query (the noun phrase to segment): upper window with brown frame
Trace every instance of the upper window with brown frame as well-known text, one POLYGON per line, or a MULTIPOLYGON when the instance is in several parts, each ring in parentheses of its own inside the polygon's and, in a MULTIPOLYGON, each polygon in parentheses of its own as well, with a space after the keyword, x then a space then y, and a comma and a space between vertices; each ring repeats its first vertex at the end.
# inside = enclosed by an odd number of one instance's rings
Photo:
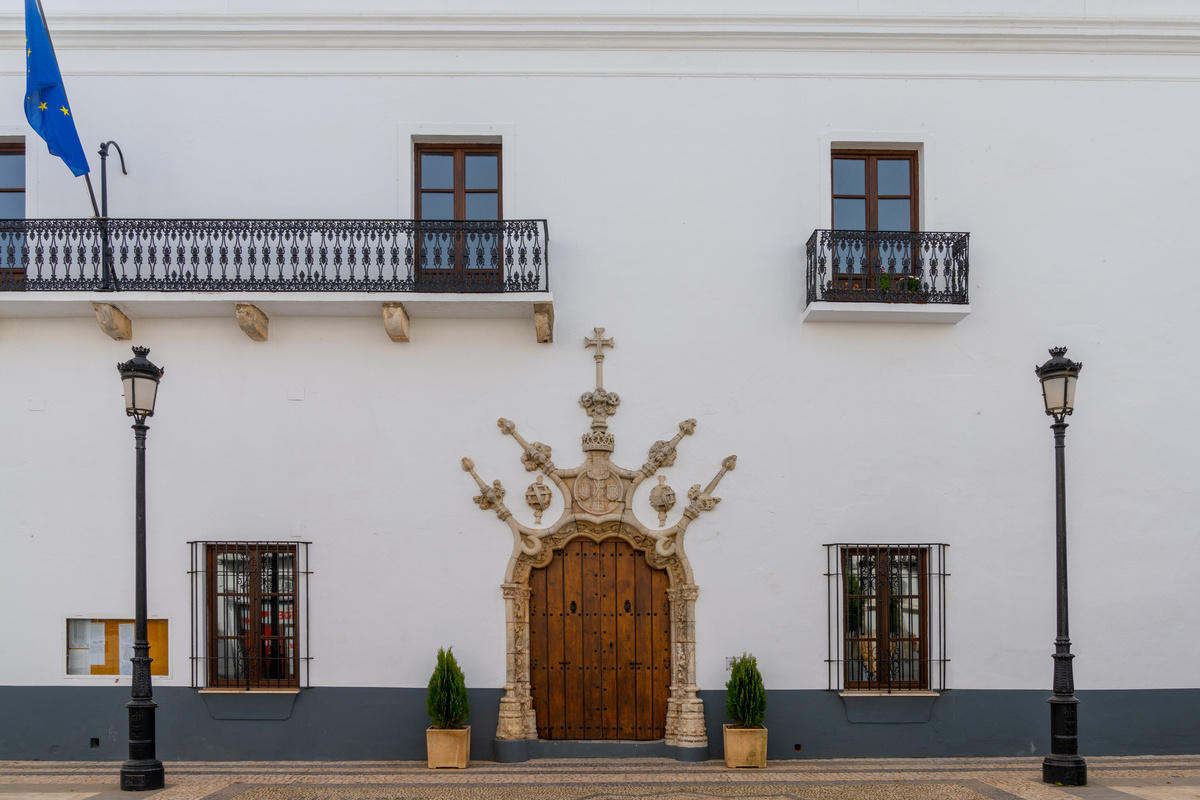
POLYGON ((830 589, 830 687, 853 691, 907 691, 945 688, 945 544, 896 545, 828 544, 830 589))
POLYGON ((502 235, 498 223, 502 218, 502 161, 500 144, 454 144, 428 143, 415 145, 415 217, 419 222, 417 281, 425 289, 499 288, 502 281, 502 235))
POLYGON ((913 151, 834 150, 832 154, 832 228, 836 230, 875 231, 915 231, 919 230, 918 153, 913 151))
MULTIPOLYGON (((26 217, 25 147, 23 142, 0 142, 0 220, 22 220, 26 217)), ((24 275, 22 250, 27 242, 23 228, 17 229, 18 226, 7 226, 9 230, 0 230, 0 288, 20 288, 24 275)))
POLYGON ((307 542, 193 542, 192 566, 193 586, 193 686, 259 689, 295 688, 302 685, 301 675, 307 673, 305 612, 307 600, 307 542))

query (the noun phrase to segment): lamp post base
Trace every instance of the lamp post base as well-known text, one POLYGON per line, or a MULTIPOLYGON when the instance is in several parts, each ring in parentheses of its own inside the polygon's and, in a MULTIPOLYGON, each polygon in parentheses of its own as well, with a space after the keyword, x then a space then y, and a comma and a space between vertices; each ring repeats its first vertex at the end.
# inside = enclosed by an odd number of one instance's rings
POLYGON ((1087 771, 1084 757, 1077 755, 1060 755, 1052 754, 1045 757, 1043 761, 1042 774, 1044 783, 1066 786, 1087 786, 1087 771))
POLYGON ((123 762, 120 772, 120 790, 125 791, 143 791, 164 789, 164 768, 162 762, 156 759, 147 760, 132 760, 123 762))

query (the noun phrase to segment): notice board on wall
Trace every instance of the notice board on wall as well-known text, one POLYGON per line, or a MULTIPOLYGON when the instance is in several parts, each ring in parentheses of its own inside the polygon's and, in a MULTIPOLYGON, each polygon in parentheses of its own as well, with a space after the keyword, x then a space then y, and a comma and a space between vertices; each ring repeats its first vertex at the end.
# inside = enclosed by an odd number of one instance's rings
MULTIPOLYGON (((68 619, 67 624, 67 675, 131 675, 134 637, 134 619, 68 619)), ((168 621, 161 619, 147 620, 147 634, 152 676, 168 676, 168 621)))

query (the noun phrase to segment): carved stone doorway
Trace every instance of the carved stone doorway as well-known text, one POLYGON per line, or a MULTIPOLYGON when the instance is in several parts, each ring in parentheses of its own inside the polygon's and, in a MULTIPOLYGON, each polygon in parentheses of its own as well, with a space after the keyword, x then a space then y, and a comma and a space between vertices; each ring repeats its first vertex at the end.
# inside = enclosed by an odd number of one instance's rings
POLYGON ((618 395, 603 388, 604 349, 615 344, 600 327, 584 344, 595 349, 596 387, 578 400, 592 420, 591 429, 580 438, 585 461, 574 468, 555 467, 549 445, 525 440, 511 420, 500 418, 497 426, 520 446, 525 470, 539 473, 523 495, 534 516, 533 526, 518 521, 505 503, 506 490, 498 480, 486 483, 469 457, 460 462, 479 488, 475 503, 484 511, 494 511, 513 533, 513 548, 505 572, 506 678, 498 715, 496 750, 499 760, 524 760, 530 749, 508 745, 547 739, 658 739, 681 760, 706 758, 707 740, 702 702, 697 695, 695 655, 695 603, 698 592, 684 548, 684 535, 690 524, 721 501, 713 494, 722 477, 736 467, 736 456, 728 456, 708 485, 691 485, 681 516, 669 527, 666 523, 677 497, 659 470, 673 467, 681 440, 695 431, 696 419, 683 420, 672 439, 653 442, 640 469, 623 468, 612 462, 616 439, 606 424, 621 402, 618 395), (590 567, 586 579, 582 559, 605 553, 646 567, 645 579, 632 572, 633 592, 625 595, 614 582, 611 594, 621 605, 611 608, 615 653, 612 663, 605 662, 606 611, 587 604, 586 595, 609 578, 606 566, 590 567), (639 486, 657 474, 659 483, 647 493, 648 508, 657 514, 657 528, 640 522, 632 504, 639 486), (556 491, 564 501, 558 520, 542 523, 556 491), (531 614, 531 601, 536 592, 546 606, 531 614), (568 579, 578 581, 577 595, 563 593, 568 579), (643 637, 636 633, 639 623, 650 626, 643 637), (610 679, 615 702, 604 696, 610 679), (638 585, 641 580, 650 581, 644 594, 638 585), (535 683, 535 665, 545 673, 535 683), (627 630, 633 643, 620 644, 627 630), (589 637, 597 653, 587 654, 589 637), (622 707, 631 715, 616 718, 622 707), (531 630, 541 624, 544 636, 531 630))
POLYGON ((540 739, 655 740, 664 738, 670 685, 670 623, 669 578, 665 570, 650 567, 645 554, 619 538, 599 542, 581 536, 566 544, 545 567, 530 570, 530 680, 538 734, 540 739))

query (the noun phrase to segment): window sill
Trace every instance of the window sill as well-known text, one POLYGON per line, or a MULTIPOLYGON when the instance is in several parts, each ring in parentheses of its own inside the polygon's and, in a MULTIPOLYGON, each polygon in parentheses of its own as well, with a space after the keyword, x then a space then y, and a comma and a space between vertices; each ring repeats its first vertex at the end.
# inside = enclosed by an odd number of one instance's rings
POLYGON ((922 724, 930 721, 933 708, 940 696, 939 692, 916 690, 898 690, 891 692, 869 691, 841 691, 839 695, 844 705, 848 722, 858 724, 922 724))
POLYGON ((971 313, 971 305, 940 304, 849 302, 815 301, 805 307, 802 322, 846 322, 940 324, 956 324, 971 313))
POLYGON ((267 689, 208 688, 197 691, 213 720, 285 720, 290 717, 296 700, 300 694, 300 690, 296 688, 267 689))

